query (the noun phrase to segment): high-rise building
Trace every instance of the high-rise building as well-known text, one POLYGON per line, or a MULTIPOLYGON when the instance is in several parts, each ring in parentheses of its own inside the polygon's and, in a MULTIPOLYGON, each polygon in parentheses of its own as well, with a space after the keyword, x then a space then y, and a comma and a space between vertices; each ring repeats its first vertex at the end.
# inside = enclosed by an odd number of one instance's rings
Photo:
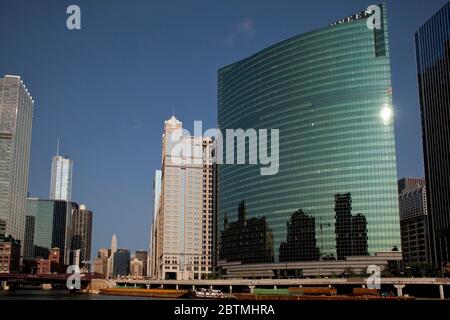
POLYGON ((62 264, 63 261, 62 260, 61 250, 59 248, 55 247, 56 248, 51 248, 49 257, 47 258, 49 259, 51 263, 60 264, 62 264))
POLYGON ((114 255, 114 264, 113 275, 116 276, 128 276, 130 273, 130 251, 126 249, 117 249, 117 250, 114 255))
POLYGON ((102 258, 108 258, 110 254, 110 249, 102 248, 98 251, 97 257, 102 258))
POLYGON ((109 254, 109 250, 104 248, 100 249, 97 255, 97 258, 94 259, 93 266, 93 272, 105 275, 106 277, 108 274, 109 254))
POLYGON ((165 122, 162 140, 162 167, 161 192, 158 210, 155 217, 154 240, 155 269, 152 274, 158 279, 198 279, 206 277, 212 270, 212 179, 212 167, 210 159, 212 144, 211 138, 196 137, 180 134, 182 129, 182 123, 173 116, 165 122))
POLYGON ((53 157, 52 161, 51 174, 50 195, 50 199, 62 200, 71 201, 72 185, 72 179, 73 161, 67 157, 59 155, 59 139, 58 141, 57 154, 53 157))
POLYGON ((4 224, 5 233, 9 234, 17 240, 23 240, 25 235, 25 222, 27 195, 28 191, 32 128, 34 101, 19 76, 5 75, 0 81, 0 219, 4 224))
POLYGON ((3 234, 0 234, 0 273, 18 273, 20 265, 20 256, 21 248, 20 241, 15 239, 10 235, 7 236, 3 234))
POLYGON ((81 250, 79 249, 75 249, 71 251, 71 264, 74 265, 80 266, 82 261, 80 257, 81 250))
POLYGON ((380 29, 368 27, 368 18, 373 13, 365 11, 323 28, 284 40, 248 57, 220 69, 218 73, 218 126, 223 135, 223 154, 227 157, 226 164, 219 165, 218 180, 218 225, 219 267, 224 270, 239 269, 240 276, 251 276, 257 270, 268 270, 264 276, 274 276, 273 271, 294 268, 295 262, 326 263, 331 260, 344 262, 348 257, 359 256, 369 265, 376 254, 388 252, 397 259, 401 259, 401 254, 391 253, 401 247, 397 186, 397 178, 388 27, 386 5, 379 5, 381 14, 380 29), (247 225, 246 239, 261 237, 265 242, 264 250, 271 250, 274 254, 259 254, 262 244, 257 241, 248 242, 246 249, 231 250, 227 243, 237 239, 227 235, 227 228, 242 221, 240 207, 245 202, 246 221, 258 220, 261 225, 250 230, 247 225), (250 164, 248 159, 256 154, 261 158, 261 151, 279 157, 278 173, 262 175, 260 169, 269 165, 250 164), (238 139, 235 134, 232 141, 226 133, 227 129, 243 129, 246 165, 236 164, 238 148, 234 147, 231 156, 227 151, 238 139), (269 139, 255 151, 248 149, 254 132, 259 145, 263 140, 257 137, 265 128, 271 138, 271 129, 279 129, 279 150, 275 149, 276 140, 269 139), (254 253, 241 265, 236 264, 244 259, 243 250, 254 253))
POLYGON ((30 215, 29 216, 28 209, 28 204, 27 207, 27 211, 25 229, 25 236, 23 246, 24 244, 24 251, 23 256, 25 260, 33 260, 35 256, 34 253, 34 238, 35 230, 36 216, 30 215))
POLYGON ((426 188, 424 178, 401 178, 398 183, 401 232, 402 243, 403 261, 406 265, 410 265, 414 263, 427 263, 431 262, 430 249, 429 224, 428 218, 426 188))
POLYGON ((49 254, 48 259, 50 262, 50 268, 52 273, 66 273, 67 269, 67 265, 64 264, 63 259, 63 255, 61 254, 61 250, 57 247, 50 249, 50 253, 49 254))
POLYGON ((156 253, 157 243, 157 228, 158 224, 157 221, 161 192, 161 170, 156 170, 153 182, 153 211, 152 222, 150 227, 149 256, 149 262, 148 266, 147 275, 151 277, 157 277, 156 270, 156 253))
POLYGON ((424 178, 412 177, 405 177, 403 178, 398 180, 398 192, 399 194, 406 190, 414 189, 425 185, 425 180, 424 178))
MULTIPOLYGON (((93 215, 92 211, 88 210, 85 205, 80 205, 78 209, 73 210, 72 217, 72 232, 71 251, 79 251, 79 266, 85 270, 89 270, 91 255, 92 227, 92 223, 93 215)), ((75 260, 73 257, 71 264, 75 264, 75 260)))
POLYGON ((450 83, 449 79, 450 69, 450 3, 447 3, 417 31, 415 35, 418 75, 418 79, 424 159, 430 233, 432 258, 433 265, 440 268, 450 261, 450 155, 449 151, 450 137, 450 120, 448 110, 450 98, 450 83))
POLYGON ((50 200, 34 198, 28 198, 27 202, 26 229, 24 245, 24 257, 28 259, 32 258, 43 257, 47 259, 46 252, 52 248, 59 248, 63 263, 69 264, 70 258, 70 253, 72 237, 72 212, 78 208, 77 203, 60 200, 50 200))
POLYGON ((144 265, 142 260, 140 260, 135 256, 131 258, 130 263, 130 275, 133 276, 139 277, 143 276, 144 265))
POLYGON ((115 254, 117 250, 117 238, 116 234, 113 234, 111 241, 110 255, 108 261, 108 268, 107 275, 110 276, 113 274, 114 268, 114 260, 115 254))
POLYGON ((109 259, 105 258, 98 257, 94 259, 93 264, 93 271, 94 273, 98 273, 106 276, 107 275, 108 267, 108 260, 109 259))
POLYGON ((2 219, 0 219, 0 234, 5 234, 6 232, 6 220, 2 219))
POLYGON ((142 271, 140 275, 143 276, 147 276, 147 270, 148 256, 148 252, 143 250, 137 250, 135 253, 135 258, 142 262, 142 271))
POLYGON ((37 274, 41 274, 39 275, 46 274, 50 274, 51 272, 51 263, 49 259, 39 258, 37 261, 37 274))

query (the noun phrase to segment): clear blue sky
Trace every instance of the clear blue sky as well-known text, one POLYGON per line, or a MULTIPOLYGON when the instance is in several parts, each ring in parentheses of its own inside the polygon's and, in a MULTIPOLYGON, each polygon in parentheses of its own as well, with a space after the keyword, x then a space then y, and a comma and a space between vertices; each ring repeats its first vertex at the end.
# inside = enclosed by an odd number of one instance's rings
MULTIPOLYGON (((48 198, 51 158, 55 154, 57 137, 61 138, 61 152, 74 160, 73 200, 85 204, 94 211, 93 255, 101 247, 108 247, 113 233, 117 233, 119 246, 134 250, 147 247, 149 226, 152 213, 152 182, 154 170, 160 168, 162 124, 174 111, 190 130, 194 120, 203 120, 205 129, 215 127, 217 112, 217 69, 286 38, 325 26, 338 19, 360 11, 377 2, 362 0, 323 1, 227 0, 158 1, 140 0, 70 0, 10 1, 0 0, 0 74, 20 74, 35 100, 30 189, 31 196, 48 198), (66 27, 66 7, 74 3, 81 7, 82 31, 69 31, 66 27)), ((397 156, 399 177, 407 175, 423 176, 423 168, 413 32, 447 1, 445 0, 388 0, 393 87, 396 119, 397 156)))

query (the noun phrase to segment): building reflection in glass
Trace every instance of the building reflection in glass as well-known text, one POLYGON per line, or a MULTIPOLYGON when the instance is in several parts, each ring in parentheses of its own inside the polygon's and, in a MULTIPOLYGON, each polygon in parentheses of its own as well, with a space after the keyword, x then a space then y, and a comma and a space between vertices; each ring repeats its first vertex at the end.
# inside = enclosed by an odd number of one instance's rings
POLYGON ((315 222, 315 218, 305 213, 300 209, 291 216, 290 221, 287 222, 287 241, 282 243, 281 244, 279 250, 279 262, 300 261, 314 261, 319 260, 320 255, 316 243, 315 222))
POLYGON ((245 201, 240 201, 238 209, 238 220, 235 222, 229 222, 226 213, 224 219, 224 229, 221 234, 220 258, 229 261, 240 261, 243 263, 261 263, 274 262, 273 241, 273 236, 265 217, 247 219, 247 210, 245 206, 245 201))
POLYGON ((343 194, 335 194, 335 224, 336 246, 337 260, 343 260, 349 256, 356 256, 369 255, 368 250, 367 222, 366 218, 361 212, 352 217, 352 200, 350 192, 343 194))

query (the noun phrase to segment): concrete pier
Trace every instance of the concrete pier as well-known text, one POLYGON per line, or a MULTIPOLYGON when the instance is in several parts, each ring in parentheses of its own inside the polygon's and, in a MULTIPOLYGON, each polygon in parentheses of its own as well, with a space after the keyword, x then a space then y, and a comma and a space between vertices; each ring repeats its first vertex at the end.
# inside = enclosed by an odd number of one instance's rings
POLYGON ((439 285, 439 289, 440 299, 444 300, 445 298, 444 290, 444 286, 443 285, 439 285))
POLYGON ((404 289, 405 285, 394 285, 394 286, 397 290, 397 296, 401 297, 402 295, 403 297, 403 287, 404 289))

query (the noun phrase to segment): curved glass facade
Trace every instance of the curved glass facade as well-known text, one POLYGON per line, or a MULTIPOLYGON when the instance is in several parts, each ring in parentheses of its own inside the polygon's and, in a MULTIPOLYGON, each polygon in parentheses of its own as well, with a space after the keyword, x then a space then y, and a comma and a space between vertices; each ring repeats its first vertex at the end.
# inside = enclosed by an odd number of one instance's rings
POLYGON ((377 252, 391 251, 396 247, 400 250, 400 237, 394 128, 386 11, 382 6, 382 30, 370 30, 365 19, 331 26, 288 39, 219 70, 218 125, 223 134, 226 129, 279 129, 279 172, 275 175, 261 176, 259 165, 220 165, 219 172, 218 240, 219 260, 255 263, 344 259, 349 256, 372 255, 377 252))

